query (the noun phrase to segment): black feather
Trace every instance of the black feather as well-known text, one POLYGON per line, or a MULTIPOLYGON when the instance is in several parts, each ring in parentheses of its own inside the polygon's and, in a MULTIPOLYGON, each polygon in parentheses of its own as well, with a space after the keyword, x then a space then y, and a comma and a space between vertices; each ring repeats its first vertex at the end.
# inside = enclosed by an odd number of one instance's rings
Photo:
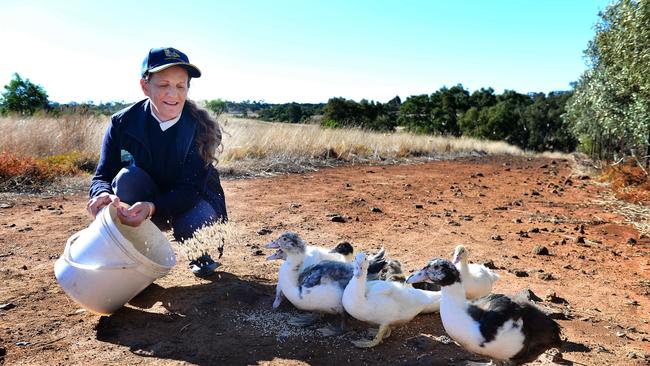
POLYGON ((476 321, 480 324, 480 332, 484 339, 484 343, 488 343, 495 339, 498 330, 505 322, 511 319, 515 321, 522 317, 520 307, 507 296, 499 294, 492 294, 478 299, 470 303, 467 310, 468 314, 476 321))
POLYGON ((323 279, 327 278, 331 281, 338 283, 341 288, 344 288, 353 276, 353 269, 351 265, 343 262, 329 261, 323 261, 319 263, 305 268, 299 276, 298 282, 300 287, 310 288, 321 284, 323 279))
POLYGON ((371 275, 380 273, 387 263, 385 257, 385 250, 382 248, 378 253, 369 258, 368 276, 369 275, 371 275))
POLYGON ((337 244, 337 246, 330 252, 337 253, 344 255, 347 255, 352 254, 354 250, 353 249, 352 245, 348 242, 344 241, 337 244))
POLYGON ((438 285, 432 283, 424 282, 421 282, 412 284, 414 288, 426 291, 440 291, 441 287, 438 285))
POLYGON ((497 294, 491 294, 471 302, 468 307, 468 312, 471 317, 480 324, 480 331, 484 339, 483 344, 491 342, 496 336, 499 327, 509 320, 515 321, 522 319, 522 332, 524 336, 524 343, 522 349, 509 360, 517 364, 531 362, 548 349, 561 346, 560 329, 559 325, 535 306, 535 305, 520 299, 514 300, 505 295, 497 294))
POLYGON ((521 307, 521 312, 523 319, 523 332, 525 336, 524 346, 521 351, 512 358, 512 361, 518 363, 526 363, 531 362, 548 349, 553 348, 560 348, 562 344, 560 336, 561 330, 558 324, 534 305, 528 302, 518 303, 521 307))

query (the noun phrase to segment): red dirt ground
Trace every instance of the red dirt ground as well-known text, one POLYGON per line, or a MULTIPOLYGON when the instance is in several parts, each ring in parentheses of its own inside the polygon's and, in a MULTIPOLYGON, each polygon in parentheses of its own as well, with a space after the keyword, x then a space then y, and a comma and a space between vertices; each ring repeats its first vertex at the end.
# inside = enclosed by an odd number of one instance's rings
MULTIPOLYGON (((270 178, 223 181, 232 222, 243 228, 243 246, 227 247, 218 273, 208 279, 197 279, 185 268, 185 260, 179 256, 179 265, 112 316, 102 317, 83 311, 62 292, 53 275, 53 266, 69 236, 91 223, 85 212, 85 193, 49 196, 0 194, 0 304, 14 304, 0 311, 0 365, 114 364, 283 365, 313 364, 462 365, 468 360, 482 360, 453 344, 435 340, 445 333, 438 314, 425 315, 400 328, 373 350, 354 349, 349 340, 361 337, 368 326, 354 321, 349 332, 339 337, 321 338, 311 329, 294 328, 284 322, 296 310, 286 302, 277 310, 271 310, 279 262, 264 261, 270 250, 260 250, 264 244, 286 230, 295 231, 312 244, 332 247, 341 240, 350 240, 357 250, 376 250, 383 246, 390 257, 399 259, 407 272, 421 268, 431 257, 449 257, 459 242, 470 248, 470 260, 482 263, 492 259, 501 277, 494 290, 511 295, 526 287, 543 299, 552 292, 566 302, 542 300, 538 305, 554 312, 563 330, 563 365, 646 365, 650 357, 650 238, 642 237, 622 216, 597 203, 608 188, 573 174, 567 161, 501 156, 479 157, 396 166, 352 166, 270 178), (532 254, 535 246, 547 246, 550 256, 532 254), (336 213, 348 218, 346 223, 332 222, 329 215, 336 213), (266 236, 256 232, 264 227, 273 231, 266 236), (517 278, 515 269, 529 276, 517 278), (498 234, 503 240, 492 240, 498 234)), ((552 364, 550 356, 544 355, 535 364, 552 364)))

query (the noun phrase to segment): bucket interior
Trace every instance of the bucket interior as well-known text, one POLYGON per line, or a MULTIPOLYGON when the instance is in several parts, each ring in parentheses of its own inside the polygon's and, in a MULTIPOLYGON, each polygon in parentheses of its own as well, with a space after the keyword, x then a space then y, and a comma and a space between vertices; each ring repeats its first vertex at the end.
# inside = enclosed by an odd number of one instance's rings
POLYGON ((111 208, 110 215, 114 225, 120 232, 132 245, 137 251, 155 263, 165 267, 172 267, 175 263, 175 255, 168 240, 165 236, 150 220, 146 220, 137 227, 133 227, 122 224, 117 217, 117 211, 111 208))

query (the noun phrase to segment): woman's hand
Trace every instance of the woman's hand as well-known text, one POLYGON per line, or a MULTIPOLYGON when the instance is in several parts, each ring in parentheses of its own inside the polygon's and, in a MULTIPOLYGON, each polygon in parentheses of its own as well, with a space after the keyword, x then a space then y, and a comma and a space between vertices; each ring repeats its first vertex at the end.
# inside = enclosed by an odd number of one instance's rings
POLYGON ((128 208, 122 207, 118 207, 117 214, 118 212, 118 218, 122 224, 130 226, 135 227, 139 226, 142 222, 149 218, 153 215, 155 211, 155 207, 153 203, 149 202, 138 202, 128 208))
POLYGON ((120 205, 120 200, 118 196, 104 192, 97 196, 90 199, 87 204, 87 210, 90 215, 95 218, 98 212, 107 205, 112 204, 119 209, 120 205))

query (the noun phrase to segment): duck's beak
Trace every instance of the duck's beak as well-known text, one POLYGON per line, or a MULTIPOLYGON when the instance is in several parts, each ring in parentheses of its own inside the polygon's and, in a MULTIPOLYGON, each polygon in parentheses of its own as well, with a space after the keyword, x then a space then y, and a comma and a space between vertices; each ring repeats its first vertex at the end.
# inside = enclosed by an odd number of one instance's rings
POLYGON ((407 278, 406 283, 411 284, 421 282, 430 282, 427 276, 426 275, 425 270, 420 270, 407 278))
POLYGON ((279 242, 278 244, 276 240, 270 242, 265 245, 265 248, 272 249, 279 249, 280 247, 279 242))
POLYGON ((266 258, 267 260, 267 261, 283 259, 283 253, 279 248, 278 250, 266 258))
POLYGON ((453 262, 455 265, 459 263, 460 263, 461 259, 461 257, 459 253, 457 253, 454 255, 453 262))

